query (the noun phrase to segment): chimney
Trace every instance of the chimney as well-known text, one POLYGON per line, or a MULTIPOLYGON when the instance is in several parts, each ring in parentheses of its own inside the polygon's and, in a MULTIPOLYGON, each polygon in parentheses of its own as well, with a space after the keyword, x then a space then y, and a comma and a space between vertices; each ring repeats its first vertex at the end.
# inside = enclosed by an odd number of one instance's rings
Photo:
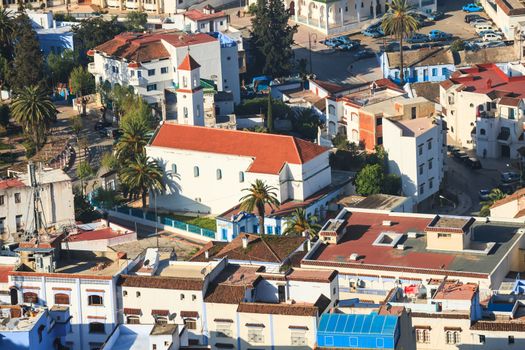
POLYGON ((489 78, 486 82, 486 88, 489 89, 492 87, 492 80, 490 79, 489 78))
POLYGON ((209 259, 209 252, 207 249, 205 252, 205 258, 208 259, 209 259))
POLYGON ((312 243, 310 239, 308 239, 307 242, 307 251, 310 251, 312 248, 312 243))
POLYGON ((248 246, 248 238, 245 234, 241 239, 242 239, 242 246, 245 250, 248 246))

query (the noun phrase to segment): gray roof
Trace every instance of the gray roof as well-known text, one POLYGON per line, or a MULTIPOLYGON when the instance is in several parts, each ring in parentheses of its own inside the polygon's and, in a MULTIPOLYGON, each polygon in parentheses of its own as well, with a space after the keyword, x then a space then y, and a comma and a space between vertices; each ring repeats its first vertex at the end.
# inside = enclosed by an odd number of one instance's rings
POLYGON ((476 51, 463 51, 459 52, 459 61, 456 65, 464 66, 468 66, 476 64, 495 63, 504 63, 511 62, 519 60, 519 58, 515 51, 513 47, 506 47, 500 48, 487 48, 476 51))
POLYGON ((374 194, 367 197, 355 205, 353 207, 367 209, 390 210, 394 209, 406 201, 408 198, 404 197, 384 194, 374 194))

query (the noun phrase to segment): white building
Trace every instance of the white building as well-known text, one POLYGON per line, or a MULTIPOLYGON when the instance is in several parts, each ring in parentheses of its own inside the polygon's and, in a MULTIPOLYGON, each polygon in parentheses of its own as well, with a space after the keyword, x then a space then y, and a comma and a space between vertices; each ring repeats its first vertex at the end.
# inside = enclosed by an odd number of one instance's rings
POLYGON ((219 214, 237 205, 241 197, 245 194, 243 190, 259 179, 276 188, 275 192, 280 203, 291 199, 301 201, 331 184, 331 174, 328 158, 328 150, 312 143, 289 136, 200 127, 164 123, 156 132, 146 150, 148 156, 158 160, 165 170, 168 190, 165 194, 156 196, 157 206, 171 210, 219 214))
POLYGON ((446 133, 439 119, 423 118, 395 121, 384 118, 383 123, 384 150, 388 153, 388 162, 389 172, 401 176, 402 190, 404 196, 412 197, 414 204, 417 205, 438 192, 444 173, 444 157, 446 153, 445 142, 446 133))
POLYGON ((147 34, 133 33, 124 33, 105 43, 98 46, 89 52, 94 58, 94 62, 89 64, 89 70, 95 77, 97 85, 108 81, 112 86, 117 84, 130 86, 149 103, 155 105, 164 112, 166 107, 166 90, 175 91, 181 83, 178 78, 177 69, 190 50, 191 55, 200 65, 200 77, 212 82, 216 87, 218 91, 231 92, 235 103, 240 102, 240 93, 238 55, 236 42, 219 33, 215 37, 208 34, 199 33, 195 34, 187 34, 177 31, 161 31, 147 34))
MULTIPOLYGON (((229 29, 229 16, 223 11, 215 11, 209 4, 202 9, 204 10, 193 9, 173 15, 170 19, 174 28, 188 32, 196 33, 197 32, 203 33, 214 32, 223 32, 229 29)), ((162 26, 167 29, 167 23, 162 26)))
MULTIPOLYGON (((40 169, 36 171, 36 181, 40 189, 37 204, 37 210, 40 214, 40 218, 42 225, 48 227, 74 224, 75 220, 74 211, 74 199, 72 188, 71 180, 68 175, 61 170, 57 169, 49 170, 40 169)), ((31 182, 29 174, 21 174, 17 177, 3 180, 0 181, 0 232, 8 234, 5 240, 9 240, 9 236, 14 239, 14 233, 26 230, 35 230, 34 203, 35 187, 31 187, 31 182)))

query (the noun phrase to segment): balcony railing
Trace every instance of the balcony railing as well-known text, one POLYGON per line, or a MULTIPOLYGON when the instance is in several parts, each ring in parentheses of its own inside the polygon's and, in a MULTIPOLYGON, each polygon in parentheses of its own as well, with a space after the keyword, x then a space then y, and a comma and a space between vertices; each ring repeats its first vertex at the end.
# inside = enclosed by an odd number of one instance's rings
POLYGON ((354 293, 359 294, 364 294, 375 295, 386 296, 388 292, 388 291, 378 289, 362 288, 353 288, 341 287, 339 288, 340 292, 354 293))
POLYGON ((134 86, 144 85, 146 82, 144 78, 143 77, 139 77, 135 76, 134 77, 130 77, 128 80, 129 85, 134 86))

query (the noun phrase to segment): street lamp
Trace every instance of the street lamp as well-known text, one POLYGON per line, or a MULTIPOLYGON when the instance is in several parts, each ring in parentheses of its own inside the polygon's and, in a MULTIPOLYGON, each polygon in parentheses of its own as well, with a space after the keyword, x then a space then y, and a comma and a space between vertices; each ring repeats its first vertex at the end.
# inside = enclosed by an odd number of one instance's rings
POLYGON ((456 207, 456 203, 453 201, 447 198, 442 195, 438 195, 439 198, 443 200, 445 200, 451 203, 452 203, 454 210, 456 207))
POLYGON ((313 72, 312 65, 312 41, 313 39, 314 46, 313 46, 314 48, 317 41, 317 34, 315 33, 309 33, 308 39, 309 47, 310 72, 310 76, 313 72))

